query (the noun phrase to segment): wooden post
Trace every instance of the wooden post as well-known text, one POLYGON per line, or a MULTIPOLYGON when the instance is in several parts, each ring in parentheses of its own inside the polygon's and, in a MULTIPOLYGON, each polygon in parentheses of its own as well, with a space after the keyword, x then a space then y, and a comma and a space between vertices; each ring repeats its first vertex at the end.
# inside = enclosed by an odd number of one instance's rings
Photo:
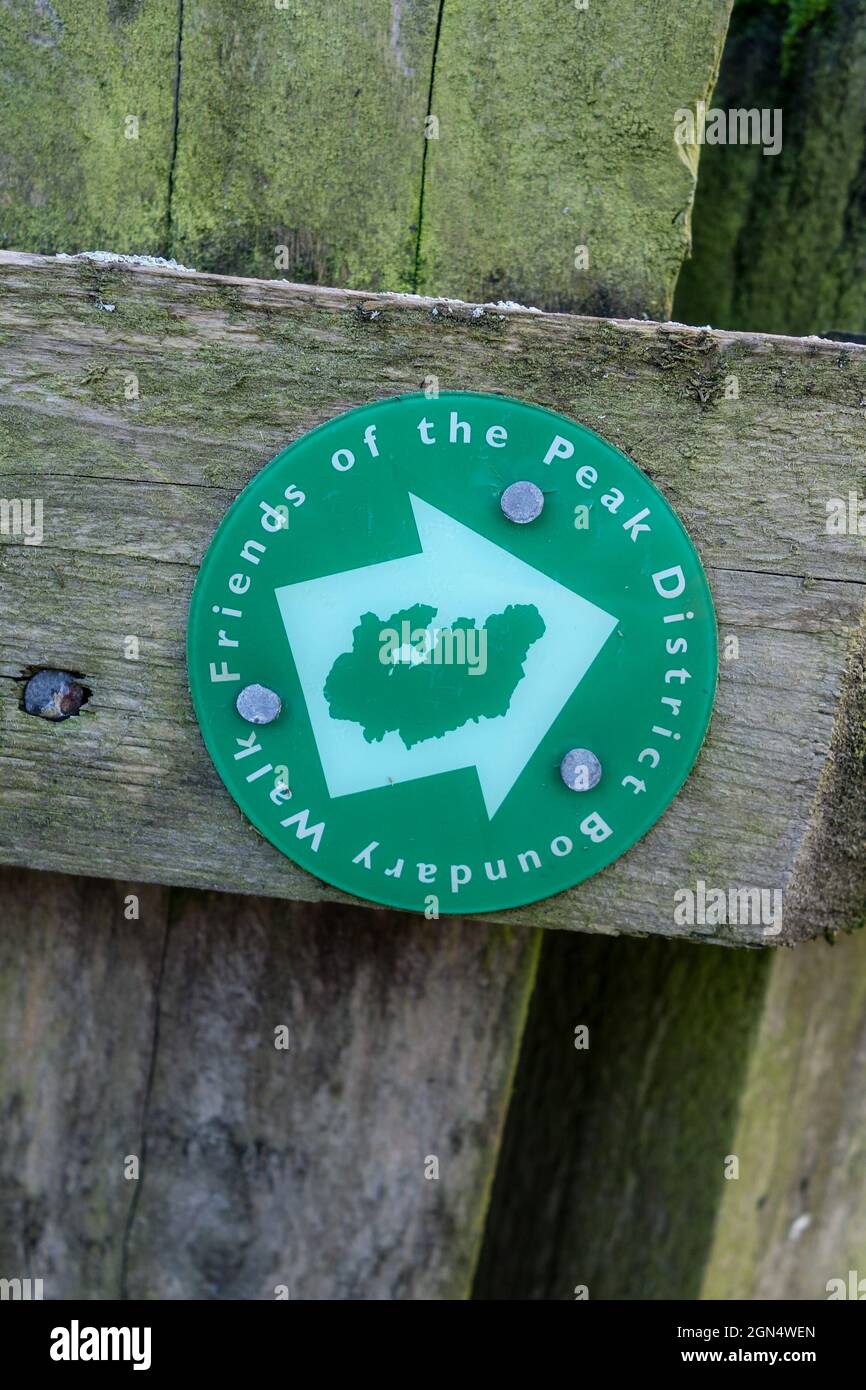
MULTIPOLYGON (((862 906, 861 579, 854 551, 821 536, 824 494, 837 480, 824 446, 829 432, 842 465, 859 457, 860 356, 798 344, 546 319, 376 302, 273 286, 130 274, 92 265, 40 265, 8 259, 4 289, 13 350, 0 401, 10 438, 3 477, 45 487, 57 530, 39 559, 5 547, 4 599, 16 606, 0 664, 8 785, 3 857, 12 862, 311 897, 321 890, 283 862, 271 875, 264 846, 233 815, 194 741, 180 663, 184 606, 195 561, 228 500, 286 439, 346 404, 417 386, 426 371, 560 406, 630 449, 685 514, 711 564, 721 612, 745 653, 723 676, 721 718, 678 819, 591 888, 515 920, 608 931, 672 931, 671 891, 704 870, 754 883, 762 872, 789 888, 788 937, 850 926, 862 906), (63 661, 92 678, 94 698, 80 719, 50 730, 20 714, 18 677, 29 662, 63 661), (816 922, 813 890, 828 854, 842 892, 816 922), (133 670, 116 645, 128 626, 146 636, 148 663, 133 670), (739 414, 724 415, 725 368, 747 383, 739 414), (245 836, 243 862, 221 867, 238 835, 245 836), (136 402, 122 395, 128 374, 145 385, 136 402), (195 824, 212 816, 217 855, 195 824), (181 792, 193 814, 172 819, 181 792)), ((434 1297, 467 1290, 538 949, 538 934, 479 926, 409 926, 390 914, 28 877, 9 880, 5 980, 13 1044, 40 1018, 49 1032, 36 1065, 14 1056, 1 1083, 20 1113, 4 1165, 13 1187, 4 1259, 52 1261, 52 1293, 271 1297, 278 1282, 300 1296, 434 1297), (89 1023, 80 1053, 112 1099, 88 1148, 75 1107, 52 1091, 75 1034, 56 1024, 90 949, 78 995, 89 1023), (49 1130, 76 1154, 81 1189, 92 1195, 74 1224, 62 1210, 65 1181, 44 1140, 49 1130), (419 1133, 430 1116, 451 1161, 447 1186, 415 1181, 419 1133), (289 998, 304 1054, 278 1054, 266 1029, 289 998), (117 1178, 119 1150, 146 1157, 140 1188, 117 1178), (141 894, 140 922, 120 918, 125 896, 141 894), (193 1223, 182 1248, 170 1244, 179 1219, 193 1223), (287 1092, 279 1063, 291 1060, 298 1089, 287 1092), (422 1033, 436 1038, 432 1073, 422 1033), (119 1013, 133 1015, 118 1049, 119 1013), (321 1123, 304 1148, 311 1112, 321 1123)), ((134 12, 93 16, 112 99, 84 122, 68 179, 32 187, 60 151, 35 145, 25 81, 34 61, 29 33, 16 31, 15 161, 0 215, 0 241, 62 251, 107 241, 114 250, 169 252, 205 267, 536 302, 546 307, 666 313, 687 234, 694 179, 656 128, 672 109, 710 94, 728 3, 677 4, 645 26, 615 5, 567 18, 592 25, 592 43, 552 4, 524 31, 519 7, 490 7, 484 19, 520 31, 526 63, 483 68, 488 46, 468 7, 380 3, 342 7, 321 34, 299 9, 257 19, 148 0, 134 12), (590 102, 523 163, 528 115, 564 75, 590 102), (147 106, 144 145, 119 144, 127 114, 147 106), (644 185, 625 169, 633 136, 650 150, 644 185), (95 121, 105 136, 99 185, 86 160, 95 121), (563 210, 523 195, 532 170, 563 210), (427 115, 439 118, 440 142, 422 140, 427 115)), ((747 1010, 760 993, 764 956, 696 953, 670 945, 556 938, 550 948, 608 951, 626 967, 646 948, 696 962, 677 979, 703 999, 727 981, 747 1010)), ((53 129, 76 129, 74 104, 88 96, 92 50, 59 1, 38 18, 50 50, 53 129)), ((738 1048, 717 1140, 733 1121, 735 1081, 748 1067, 738 1048)), ((647 1108, 669 1126, 689 1099, 680 1088, 672 1107, 647 1108)), ((692 1248, 705 1250, 710 1226, 701 1216, 692 1248)), ((697 1012, 676 1035, 697 1039, 697 1012)))
POLYGON ((535 934, 371 914, 352 907, 297 904, 7 870, 0 872, 0 1031, 5 1122, 0 1165, 0 1269, 34 1271, 49 1298, 252 1298, 359 1299, 461 1298, 471 1282, 535 959, 535 934))
MULTIPOLYGON (((773 1187, 772 1167, 744 1155, 735 1137, 737 1117, 772 964, 772 953, 692 947, 675 942, 567 939, 559 932, 545 939, 474 1294, 483 1299, 574 1299, 582 1285, 591 1299, 696 1299, 715 1234, 727 1155, 741 1153, 741 1180, 729 1186, 752 1194, 757 1182, 773 1187)), ((743 1193, 741 1211, 750 1209, 743 1193)))

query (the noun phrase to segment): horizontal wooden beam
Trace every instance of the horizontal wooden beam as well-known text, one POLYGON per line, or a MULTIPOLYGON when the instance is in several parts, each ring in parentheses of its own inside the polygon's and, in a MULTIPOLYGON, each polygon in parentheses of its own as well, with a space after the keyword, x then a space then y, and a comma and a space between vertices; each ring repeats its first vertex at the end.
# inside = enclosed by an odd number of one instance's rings
POLYGON ((43 544, 0 535, 3 624, 0 633, 0 861, 21 865, 308 899, 341 897, 293 867, 240 818, 204 751, 189 701, 183 651, 187 604, 198 563, 220 517, 239 490, 286 442, 345 408, 418 387, 432 374, 443 388, 498 391, 561 410, 597 430, 633 457, 677 508, 698 545, 715 593, 723 654, 716 714, 698 766, 667 815, 631 853, 577 890, 507 915, 518 923, 605 932, 655 933, 738 944, 775 944, 857 924, 864 908, 864 538, 827 532, 827 500, 866 494, 866 356, 860 346, 699 330, 642 321, 606 321, 98 263, 4 253, 0 255, 0 492, 7 498, 43 499, 43 544), (712 925, 674 921, 674 893, 699 881, 720 888, 748 886, 785 890, 783 932, 769 938, 760 924, 712 925), (58 665, 81 673, 93 695, 79 717, 54 726, 21 711, 21 675, 33 665, 58 665), (140 659, 127 659, 124 638, 139 637, 140 659))

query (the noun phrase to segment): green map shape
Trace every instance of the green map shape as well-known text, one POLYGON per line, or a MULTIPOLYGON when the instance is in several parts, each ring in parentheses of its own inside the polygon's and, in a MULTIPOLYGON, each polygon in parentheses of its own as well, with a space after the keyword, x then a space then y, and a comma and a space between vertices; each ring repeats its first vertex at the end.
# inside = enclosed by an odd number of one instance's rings
POLYGON ((411 632, 430 628, 438 608, 420 603, 398 611, 385 620, 368 611, 353 632, 353 648, 337 657, 325 682, 324 692, 332 718, 361 724, 366 742, 380 742, 388 732, 397 732, 407 749, 424 740, 441 737, 471 721, 501 717, 509 708, 513 694, 524 674, 524 663, 530 646, 544 634, 546 625, 534 605, 509 605, 502 613, 490 615, 478 630, 473 619, 461 618, 448 626, 450 634, 465 633, 466 650, 477 670, 468 662, 445 664, 443 659, 452 640, 433 628, 434 640, 424 661, 382 662, 383 634, 387 629, 401 634, 406 621, 411 632), (482 666, 482 631, 486 633, 486 671, 482 666), (436 665, 436 651, 444 642, 443 650, 436 665))

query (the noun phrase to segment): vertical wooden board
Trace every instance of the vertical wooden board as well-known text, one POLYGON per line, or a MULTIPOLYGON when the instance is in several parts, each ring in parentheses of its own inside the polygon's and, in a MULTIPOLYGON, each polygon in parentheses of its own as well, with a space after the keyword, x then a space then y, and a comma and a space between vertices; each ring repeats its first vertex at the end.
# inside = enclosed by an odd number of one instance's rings
MULTIPOLYGON (((747 230, 755 193, 772 175, 778 157, 764 157, 759 146, 722 147, 714 145, 703 147, 693 214, 693 242, 691 252, 682 265, 674 300, 674 316, 682 322, 728 326, 739 316, 734 307, 740 271, 748 275, 746 247, 751 239, 747 230)), ((778 100, 779 68, 785 17, 784 9, 769 2, 747 13, 735 6, 722 57, 718 82, 713 95, 713 109, 727 110, 759 96, 761 104, 773 108, 778 100)), ((773 287, 778 300, 787 290, 783 284, 773 287)))
POLYGON ((563 0, 445 0, 430 111, 439 120, 438 137, 427 141, 423 206, 419 290, 482 300, 512 299, 547 309, 667 318, 678 268, 688 245, 694 174, 679 156, 674 139, 674 111, 707 97, 714 82, 731 0, 678 0, 665 6, 591 2, 584 11, 563 0), (588 270, 575 266, 577 247, 588 249, 588 270))
POLYGON ((173 140, 179 0, 53 0, 51 4, 27 0, 8 0, 0 9, 0 246, 48 252, 105 249, 125 253, 161 253, 164 249, 173 140))
POLYGON ((277 1285, 288 1284, 292 1298, 433 1298, 464 1295, 471 1281, 540 934, 420 922, 350 909, 297 907, 251 898, 192 893, 3 869, 0 878, 0 1267, 6 1278, 43 1279, 45 1298, 274 1298, 277 1285), (128 894, 139 896, 139 920, 125 918, 128 894), (289 1049, 275 1048, 275 1028, 289 1027, 289 1049), (428 1156, 438 1157, 439 1179, 424 1176, 428 1156), (130 1156, 141 1164, 138 1179, 124 1176, 130 1156))
POLYGON ((300 1299, 432 1299, 464 1296, 471 1281, 536 955, 538 933, 440 924, 332 906, 297 906, 225 895, 177 894, 171 920, 159 1010, 159 1042, 145 1125, 147 1161, 130 1238, 126 1290, 130 1298, 272 1299, 280 1285, 300 1299), (275 1029, 288 1028, 289 1049, 275 1047, 275 1029))
MULTIPOLYGON (((866 1212, 862 1198, 866 1160, 862 1137, 866 938, 842 940, 832 955, 822 942, 768 958, 677 946, 568 940, 545 938, 476 1285, 476 1297, 571 1298, 578 1283, 588 1285, 590 1298, 826 1297, 826 1280, 863 1267, 866 1212), (572 1028, 585 1021, 590 1027, 590 1050, 570 1053, 572 1028), (740 1179, 731 1177, 733 1158, 740 1159, 740 1179)), ((693 322, 792 331, 822 327, 814 316, 835 274, 842 304, 858 284, 849 267, 860 256, 856 202, 864 121, 849 83, 860 67, 859 43, 843 54, 857 5, 845 4, 832 60, 825 49, 817 66, 827 81, 827 102, 793 102, 798 139, 813 155, 787 185, 792 225, 811 228, 807 276, 781 212, 784 198, 767 214, 774 160, 753 149, 703 151, 697 211, 698 256, 683 273, 674 313, 693 322), (821 246, 822 188, 829 180, 833 256, 821 246), (743 283, 750 304, 741 317, 718 315, 736 300, 743 283), (791 318, 791 305, 806 299, 813 303, 809 323, 791 318), (834 221, 849 189, 845 231, 834 221), (774 233, 756 238, 762 214, 774 233), (843 148, 833 151, 834 131, 843 133, 843 148)), ((777 100, 776 80, 768 81, 768 52, 778 61, 786 15, 752 5, 742 8, 751 43, 738 31, 713 105, 764 106, 777 100)), ((847 806, 833 782, 830 812, 857 836, 863 806, 847 806)), ((814 915, 821 913, 820 848, 810 843, 804 856, 816 864, 814 915)), ((858 715, 851 745, 863 765, 858 715)), ((843 315, 839 328, 863 326, 843 315)))
POLYGON ((42 1279, 44 1298, 117 1298, 121 1287, 126 1233, 137 1185, 123 1175, 126 1156, 141 1156, 142 1123, 151 1066, 168 894, 159 888, 4 869, 0 873, 0 1270, 5 1278, 42 1279), (139 897, 139 920, 126 919, 128 894, 139 897))
POLYGON ((182 80, 172 215, 172 254, 201 269, 374 289, 411 289, 414 268, 424 129, 438 7, 436 0, 344 0, 338 5, 311 5, 302 0, 239 6, 231 0, 186 0, 183 9, 182 80), (287 253, 275 262, 278 247, 287 253))
POLYGON ((703 150, 694 217, 694 255, 685 263, 677 289, 674 315, 685 322, 784 334, 866 331, 866 283, 862 271, 866 247, 866 220, 863 191, 866 178, 866 3, 862 0, 836 0, 828 7, 786 8, 765 0, 736 8, 712 106, 721 109, 779 109, 783 113, 781 153, 764 157, 760 145, 709 145, 703 150))
POLYGON ((771 965, 769 954, 663 942, 572 938, 563 933, 547 933, 527 1027, 473 1296, 483 1299, 574 1299, 578 1285, 587 1287, 589 1299, 695 1299, 698 1295, 724 1184, 725 1155, 730 1154, 743 1079, 771 965), (588 1047, 576 1048, 580 1026, 588 1028, 588 1047))
POLYGON ((818 941, 778 955, 773 964, 761 1026, 751 1054, 739 1121, 730 1151, 739 1161, 739 1178, 725 1182, 712 1245, 700 1295, 712 1299, 827 1299, 829 1280, 842 1280, 848 1297, 849 1270, 866 1279, 866 931, 836 942, 834 947, 818 941))

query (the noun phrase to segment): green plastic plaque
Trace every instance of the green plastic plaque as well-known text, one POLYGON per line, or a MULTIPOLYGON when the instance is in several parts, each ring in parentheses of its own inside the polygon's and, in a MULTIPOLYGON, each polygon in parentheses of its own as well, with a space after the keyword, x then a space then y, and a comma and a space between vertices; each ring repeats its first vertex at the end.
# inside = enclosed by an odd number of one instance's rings
POLYGON ((673 509, 637 466, 595 432, 548 410, 493 394, 405 395, 343 414, 296 440, 257 475, 227 511, 205 556, 194 590, 187 633, 190 689, 205 744, 226 787, 250 822, 280 851, 315 876, 358 897, 428 915, 490 913, 531 902, 577 885, 628 850, 663 815, 695 762, 709 723, 717 679, 716 627, 711 595, 697 552, 673 509))

